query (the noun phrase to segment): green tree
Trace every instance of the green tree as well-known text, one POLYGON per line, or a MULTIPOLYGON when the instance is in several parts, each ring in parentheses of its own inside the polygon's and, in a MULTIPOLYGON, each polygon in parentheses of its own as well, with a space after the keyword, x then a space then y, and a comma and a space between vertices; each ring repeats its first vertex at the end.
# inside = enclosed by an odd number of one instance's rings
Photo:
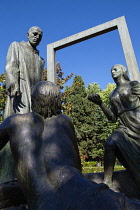
MULTIPOLYGON (((100 137, 99 138, 99 134, 101 134, 102 126, 103 115, 99 107, 89 101, 86 96, 85 100, 85 108, 86 118, 85 122, 86 122, 83 126, 81 130, 82 134, 83 132, 85 137, 80 143, 80 145, 85 147, 86 154, 89 159, 96 159, 101 160, 103 156, 104 148, 104 143, 100 137)), ((98 93, 99 94, 101 93, 101 89, 99 85, 96 83, 92 83, 94 84, 89 84, 87 90, 86 88, 87 95, 98 93)))
POLYGON ((86 97, 86 92, 84 84, 84 81, 83 81, 81 76, 75 75, 71 88, 67 86, 65 92, 70 91, 70 93, 65 99, 64 103, 70 102, 71 106, 72 106, 72 110, 71 115, 74 125, 76 125, 77 129, 81 127, 83 122, 84 122, 84 114, 85 116, 84 109, 84 103, 83 98, 86 97))
POLYGON ((66 87, 66 91, 70 91, 72 92, 71 93, 66 99, 66 102, 71 104, 72 108, 72 111, 70 115, 73 122, 75 126, 77 136, 79 145, 80 147, 81 145, 83 153, 88 157, 91 156, 92 153, 93 143, 92 139, 94 134, 92 114, 94 117, 94 112, 95 111, 91 112, 91 108, 93 111, 94 104, 92 104, 88 101, 87 96, 87 91, 84 85, 84 81, 83 81, 81 76, 76 75, 73 81, 73 82, 72 86, 66 87), (72 91, 71 90, 73 89, 74 86, 74 91, 72 91), (90 124, 86 123, 89 122, 90 122, 90 124))
POLYGON ((0 77, 0 124, 2 122, 2 118, 3 112, 5 105, 6 95, 6 91, 5 78, 5 74, 1 74, 0 77))
POLYGON ((87 95, 92 95, 93 94, 100 93, 102 91, 100 85, 99 87, 98 83, 95 83, 95 82, 91 84, 88 84, 88 88, 86 89, 87 95))
MULTIPOLYGON (((68 75, 65 77, 64 78, 64 73, 61 67, 59 61, 56 65, 56 79, 57 85, 61 88, 59 89, 63 89, 64 88, 64 84, 73 76, 73 73, 70 73, 70 75, 68 75)), ((43 76, 43 80, 47 81, 47 69, 44 69, 43 76)))
POLYGON ((67 87, 65 91, 71 91, 72 95, 71 93, 66 99, 66 102, 71 104, 72 109, 70 115, 75 126, 79 146, 83 147, 82 148, 83 154, 87 156, 89 160, 90 159, 95 159, 99 161, 103 159, 104 149, 104 143, 107 138, 113 131, 116 128, 117 124, 110 124, 104 115, 100 107, 91 102, 87 99, 87 96, 94 93, 98 93, 99 94, 106 105, 109 106, 109 98, 110 92, 115 88, 114 84, 109 84, 105 90, 101 90, 100 86, 97 83, 89 84, 87 89, 85 89, 84 83, 81 76, 75 76, 72 86, 67 87), (78 85, 72 93, 71 89, 72 91, 72 89, 74 85, 74 88, 77 83, 78 85))

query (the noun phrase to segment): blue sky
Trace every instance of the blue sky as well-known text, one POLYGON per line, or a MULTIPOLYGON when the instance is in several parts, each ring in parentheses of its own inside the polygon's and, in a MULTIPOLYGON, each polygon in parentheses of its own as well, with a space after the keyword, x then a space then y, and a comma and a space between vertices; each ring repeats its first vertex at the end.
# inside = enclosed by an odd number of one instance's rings
MULTIPOLYGON (((0 11, 0 23, 1 27, 0 40, 1 40, 0 47, 0 73, 4 72, 6 56, 9 45, 14 41, 19 42, 23 40, 27 41, 26 34, 28 30, 31 26, 39 26, 44 32, 42 41, 38 47, 40 54, 45 60, 45 67, 47 66, 46 49, 47 44, 49 44, 58 40, 74 34, 90 28, 106 22, 122 16, 125 16, 132 42, 138 64, 140 67, 140 22, 139 24, 140 16, 140 0, 23 0, 1 0, 0 11)), ((65 75, 72 73, 82 76, 86 86, 90 83, 96 82, 104 89, 109 82, 113 83, 110 73, 110 70, 113 65, 119 63, 126 66, 126 63, 117 29, 115 31, 102 35, 80 43, 63 49, 58 51, 57 52, 56 60, 60 63, 65 75)), ((72 79, 68 83, 70 86, 72 79)))

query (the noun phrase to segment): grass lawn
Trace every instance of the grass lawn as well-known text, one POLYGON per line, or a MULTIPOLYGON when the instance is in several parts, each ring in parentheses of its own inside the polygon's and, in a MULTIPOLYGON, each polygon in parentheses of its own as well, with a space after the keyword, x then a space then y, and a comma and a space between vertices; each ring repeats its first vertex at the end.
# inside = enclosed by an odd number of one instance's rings
MULTIPOLYGON (((91 173, 104 172, 104 170, 102 166, 100 167, 95 167, 89 166, 91 167, 83 167, 82 170, 83 173, 91 173)), ((125 168, 119 165, 116 165, 114 169, 114 171, 125 170, 125 168)))

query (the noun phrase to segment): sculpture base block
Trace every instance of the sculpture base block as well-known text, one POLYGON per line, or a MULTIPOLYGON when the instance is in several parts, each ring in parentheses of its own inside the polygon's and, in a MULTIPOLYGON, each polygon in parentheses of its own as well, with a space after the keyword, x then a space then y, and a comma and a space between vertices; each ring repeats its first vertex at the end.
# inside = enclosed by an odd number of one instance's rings
MULTIPOLYGON (((117 171, 113 173, 113 185, 112 190, 115 190, 113 191, 123 193, 129 198, 135 200, 140 201, 140 190, 133 180, 131 176, 127 170, 123 170, 121 171, 117 171)), ((84 174, 85 176, 86 177, 92 181, 93 181, 97 183, 103 183, 104 175, 104 173, 102 172, 98 173, 92 173, 84 174)))
MULTIPOLYGON (((27 205, 26 204, 26 200, 19 186, 17 180, 5 183, 1 184, 0 185, 0 209, 11 210, 17 210, 28 209, 27 205)), ((129 198, 140 202, 140 191, 135 183, 131 177, 131 175, 125 170, 121 170, 123 171, 118 171, 113 173, 113 186, 112 190, 116 191, 117 192, 123 193, 129 198)), ((89 174, 84 174, 85 177, 94 182, 99 183, 103 183, 104 173, 87 173, 89 174)))

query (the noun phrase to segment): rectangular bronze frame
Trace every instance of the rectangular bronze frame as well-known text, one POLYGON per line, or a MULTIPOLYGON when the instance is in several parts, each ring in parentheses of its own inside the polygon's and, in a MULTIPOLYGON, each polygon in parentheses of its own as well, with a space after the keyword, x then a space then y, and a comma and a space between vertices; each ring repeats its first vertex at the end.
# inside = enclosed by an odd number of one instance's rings
POLYGON ((67 47, 86 40, 114 30, 118 29, 123 50, 125 57, 126 62, 130 76, 131 80, 135 80, 140 81, 140 76, 138 67, 135 55, 131 41, 125 18, 124 16, 118 18, 102 24, 91 28, 86 30, 70 36, 55 42, 51 43, 47 45, 47 63, 48 77, 48 81, 50 81, 56 83, 56 51, 63 48, 67 47))

